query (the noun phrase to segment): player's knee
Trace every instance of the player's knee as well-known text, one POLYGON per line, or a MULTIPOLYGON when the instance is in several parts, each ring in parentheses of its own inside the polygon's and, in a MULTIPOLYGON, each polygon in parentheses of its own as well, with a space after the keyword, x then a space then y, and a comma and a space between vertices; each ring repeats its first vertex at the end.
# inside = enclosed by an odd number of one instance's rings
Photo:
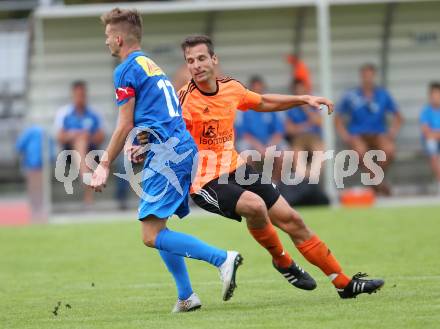
POLYGON ((395 154, 395 148, 394 144, 390 143, 383 146, 382 149, 385 153, 388 161, 393 158, 394 158, 395 154))
POLYGON ((250 207, 249 212, 250 216, 254 218, 263 218, 267 217, 265 215, 267 211, 266 206, 263 200, 258 196, 254 197, 249 204, 250 207))
POLYGON ((237 204, 239 213, 247 218, 262 218, 262 219, 266 218, 267 210, 266 206, 262 198, 257 195, 253 193, 243 193, 239 200, 239 203, 237 204))
POLYGON ((145 246, 152 248, 156 247, 155 246, 155 237, 152 235, 143 235, 142 239, 145 246))
POLYGON ((252 205, 255 217, 266 217, 267 211, 266 205, 265 204, 263 200, 259 197, 257 197, 254 201, 252 205))
POLYGON ((85 131, 78 133, 78 134, 76 138, 77 141, 86 142, 88 142, 90 138, 90 133, 86 131, 85 131))

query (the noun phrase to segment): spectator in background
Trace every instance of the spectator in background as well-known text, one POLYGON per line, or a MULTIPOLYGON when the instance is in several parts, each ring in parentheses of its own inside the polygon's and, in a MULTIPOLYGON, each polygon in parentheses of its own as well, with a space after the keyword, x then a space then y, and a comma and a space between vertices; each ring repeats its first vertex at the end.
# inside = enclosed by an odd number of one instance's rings
MULTIPOLYGON (((293 152, 293 170, 298 174, 306 178, 302 182, 294 186, 289 186, 282 184, 279 187, 280 192, 291 205, 325 205, 329 204, 329 199, 318 184, 309 184, 309 179, 315 176, 318 180, 321 173, 321 168, 311 168, 311 164, 312 156, 314 151, 323 151, 324 147, 321 135, 322 118, 319 110, 306 105, 293 108, 286 112, 285 121, 285 127, 286 137, 293 152), (309 152, 306 163, 297 160, 300 151, 305 151, 309 152)), ((291 92, 295 95, 310 94, 310 82, 297 78, 292 81, 291 86, 291 92)))
POLYGON ((430 84, 429 93, 429 103, 421 110, 420 121, 422 132, 422 141, 427 154, 430 158, 430 164, 437 180, 438 194, 440 194, 440 82, 434 82, 430 84))
POLYGON ((312 81, 310 71, 307 65, 299 56, 294 54, 287 55, 287 62, 291 65, 292 71, 291 80, 294 81, 296 80, 301 82, 301 83, 304 88, 304 94, 310 94, 312 91, 312 81))
MULTIPOLYGON (((235 128, 242 140, 238 143, 238 149, 240 152, 246 150, 257 150, 262 156, 262 161, 263 159, 267 148, 271 146, 276 146, 278 151, 286 149, 285 148, 283 137, 284 131, 282 121, 276 112, 267 112, 245 111, 240 118, 241 124, 235 128)), ((266 89, 265 83, 261 77, 256 75, 250 78, 249 89, 259 94, 264 94, 266 89)), ((272 175, 272 180, 275 182, 280 182, 281 174, 282 156, 274 157, 274 169, 272 175)))
POLYGON ((245 146, 242 142, 243 134, 243 116, 244 112, 242 111, 236 111, 235 119, 234 124, 235 144, 236 149, 240 152, 242 152, 243 151, 245 146))
MULTIPOLYGON (((105 135, 102 126, 102 122, 99 116, 87 103, 87 87, 85 81, 76 81, 72 83, 71 91, 72 93, 72 103, 65 106, 59 110, 56 116, 55 123, 56 135, 58 143, 65 149, 72 149, 77 151, 80 155, 81 162, 74 165, 79 166, 81 178, 86 173, 90 171, 85 164, 85 156, 89 151, 97 149, 104 140, 105 135)), ((85 185, 84 198, 84 203, 89 206, 93 201, 93 190, 85 185)))
MULTIPOLYGON (((321 136, 322 132, 322 118, 319 110, 306 105, 304 106, 294 107, 286 113, 285 129, 287 138, 295 155, 294 164, 297 165, 297 155, 299 151, 307 151, 311 153, 315 151, 322 151, 324 148, 321 136)), ((307 88, 303 81, 297 79, 292 82, 291 88, 294 95, 300 95, 307 94, 307 88)))
MULTIPOLYGON (((44 204, 43 181, 43 144, 46 135, 43 128, 35 125, 24 130, 18 138, 16 142, 16 150, 20 155, 22 162, 22 168, 25 172, 28 198, 30 206, 32 220, 36 222, 41 222, 45 220, 49 214, 45 213, 44 204)), ((50 158, 52 162, 54 158, 54 142, 50 139, 47 144, 50 158)))
MULTIPOLYGON (((395 152, 395 141, 403 120, 402 116, 399 112, 396 104, 387 90, 375 84, 376 68, 373 64, 366 64, 360 67, 360 75, 361 85, 346 92, 336 108, 335 122, 337 131, 343 142, 345 143, 359 154, 361 164, 366 171, 367 169, 363 163, 363 158, 365 153, 370 150, 383 150, 386 155, 386 160, 378 163, 382 168, 385 171, 393 160, 395 152), (387 118, 389 114, 392 118, 389 128, 387 124, 387 118), (348 119, 347 127, 344 122, 344 116, 348 119)), ((377 193, 384 195, 390 195, 391 191, 386 181, 375 187, 377 193)))

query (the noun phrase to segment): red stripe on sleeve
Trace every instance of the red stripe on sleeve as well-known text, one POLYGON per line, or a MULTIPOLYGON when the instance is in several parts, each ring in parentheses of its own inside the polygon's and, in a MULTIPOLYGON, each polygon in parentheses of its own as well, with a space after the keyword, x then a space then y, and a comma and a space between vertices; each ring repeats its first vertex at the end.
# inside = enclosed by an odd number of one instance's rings
POLYGON ((128 99, 135 96, 135 91, 133 88, 129 87, 124 87, 126 88, 117 88, 115 92, 117 101, 122 101, 126 99, 128 99))

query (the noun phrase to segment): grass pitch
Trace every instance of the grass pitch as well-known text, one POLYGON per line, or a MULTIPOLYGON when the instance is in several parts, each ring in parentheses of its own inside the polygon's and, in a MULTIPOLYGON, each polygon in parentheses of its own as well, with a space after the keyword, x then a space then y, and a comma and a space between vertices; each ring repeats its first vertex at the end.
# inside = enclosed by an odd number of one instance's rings
POLYGON ((238 288, 230 302, 221 302, 221 286, 216 269, 207 264, 192 260, 187 261, 194 288, 202 300, 203 306, 199 312, 183 314, 169 314, 177 296, 171 277, 155 251, 141 245, 139 225, 134 218, 132 222, 54 225, 0 229, 0 328, 82 328, 157 328, 161 329, 226 328, 339 328, 440 328, 440 207, 352 210, 310 209, 301 211, 306 221, 327 243, 338 258, 347 274, 363 271, 386 280, 386 286, 377 294, 361 296, 353 300, 340 300, 327 278, 311 265, 307 263, 283 234, 283 242, 297 262, 309 271, 317 280, 318 288, 311 292, 298 290, 291 286, 272 268, 269 255, 253 241, 244 225, 213 216, 191 216, 185 221, 172 220, 170 227, 193 234, 220 247, 239 250, 246 260, 238 273, 238 288))

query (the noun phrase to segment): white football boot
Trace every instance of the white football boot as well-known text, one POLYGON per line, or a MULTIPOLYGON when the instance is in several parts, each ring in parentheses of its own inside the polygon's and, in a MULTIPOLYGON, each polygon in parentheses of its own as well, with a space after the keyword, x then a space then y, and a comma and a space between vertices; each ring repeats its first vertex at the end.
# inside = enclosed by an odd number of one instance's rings
POLYGON ((237 286, 235 280, 237 268, 242 265, 243 257, 236 251, 227 251, 227 257, 224 263, 219 266, 220 277, 223 283, 222 298, 224 301, 228 301, 233 295, 234 290, 237 286))
POLYGON ((188 299, 184 300, 182 300, 178 299, 171 313, 189 312, 194 311, 200 309, 202 305, 200 299, 197 295, 197 294, 193 293, 188 299))

